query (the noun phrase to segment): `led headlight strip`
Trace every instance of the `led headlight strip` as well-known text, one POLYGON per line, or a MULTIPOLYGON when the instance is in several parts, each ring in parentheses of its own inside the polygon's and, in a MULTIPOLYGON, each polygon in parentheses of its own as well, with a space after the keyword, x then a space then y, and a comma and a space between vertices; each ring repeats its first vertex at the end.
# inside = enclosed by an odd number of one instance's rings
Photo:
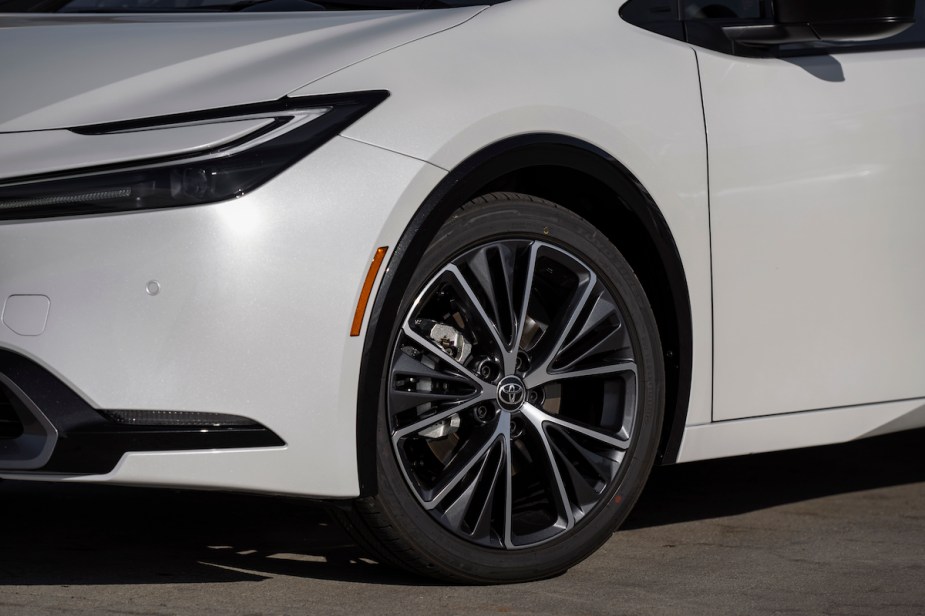
POLYGON ((155 209, 211 203, 240 197, 255 189, 323 144, 389 96, 385 91, 374 91, 343 95, 284 99, 268 103, 78 128, 71 131, 83 135, 115 135, 245 120, 267 120, 263 126, 241 138, 210 150, 95 168, 76 169, 37 176, 23 177, 0 182, 0 219, 27 219, 155 209))

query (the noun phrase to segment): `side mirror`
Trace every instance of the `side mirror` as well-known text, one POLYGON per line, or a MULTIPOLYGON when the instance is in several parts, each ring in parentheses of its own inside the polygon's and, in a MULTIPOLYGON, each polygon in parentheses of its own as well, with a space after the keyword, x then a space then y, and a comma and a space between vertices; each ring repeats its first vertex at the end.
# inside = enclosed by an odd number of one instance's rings
POLYGON ((726 36, 735 43, 756 46, 768 46, 789 43, 814 42, 857 42, 884 39, 900 33, 914 24, 915 0, 772 0, 774 23, 764 24, 725 26, 723 30, 726 36))

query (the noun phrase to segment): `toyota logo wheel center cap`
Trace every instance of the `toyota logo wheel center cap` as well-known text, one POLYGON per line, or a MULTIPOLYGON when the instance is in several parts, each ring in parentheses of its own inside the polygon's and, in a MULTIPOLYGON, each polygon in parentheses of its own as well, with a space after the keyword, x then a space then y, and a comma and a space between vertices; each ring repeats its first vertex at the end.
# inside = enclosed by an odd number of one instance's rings
POLYGON ((500 406, 504 411, 513 412, 519 410, 523 405, 526 399, 527 394, 527 390, 523 381, 520 377, 511 375, 504 378, 498 383, 497 399, 500 406))

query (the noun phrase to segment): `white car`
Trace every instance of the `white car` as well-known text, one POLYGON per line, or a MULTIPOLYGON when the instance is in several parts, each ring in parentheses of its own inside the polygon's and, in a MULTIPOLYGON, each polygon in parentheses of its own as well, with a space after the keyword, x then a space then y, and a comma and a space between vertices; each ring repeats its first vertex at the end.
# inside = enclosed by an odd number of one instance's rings
POLYGON ((305 496, 331 503, 348 528, 378 559, 451 581, 486 583, 539 579, 564 571, 605 542, 633 506, 652 466, 850 440, 925 425, 925 17, 914 1, 738 0, 343 0, 0 0, 0 475, 7 478, 237 490, 305 496))

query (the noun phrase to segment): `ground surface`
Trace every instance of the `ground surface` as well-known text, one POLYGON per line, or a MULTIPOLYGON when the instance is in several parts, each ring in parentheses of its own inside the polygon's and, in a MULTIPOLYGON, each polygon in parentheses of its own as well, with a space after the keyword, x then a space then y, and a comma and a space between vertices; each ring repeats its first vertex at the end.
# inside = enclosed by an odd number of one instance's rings
POLYGON ((784 614, 925 614, 925 430, 845 445, 659 468, 626 526, 593 557, 557 579, 523 585, 482 588, 435 585, 373 563, 318 509, 299 501, 237 495, 11 482, 0 483, 0 615, 39 614, 437 614, 784 614))

